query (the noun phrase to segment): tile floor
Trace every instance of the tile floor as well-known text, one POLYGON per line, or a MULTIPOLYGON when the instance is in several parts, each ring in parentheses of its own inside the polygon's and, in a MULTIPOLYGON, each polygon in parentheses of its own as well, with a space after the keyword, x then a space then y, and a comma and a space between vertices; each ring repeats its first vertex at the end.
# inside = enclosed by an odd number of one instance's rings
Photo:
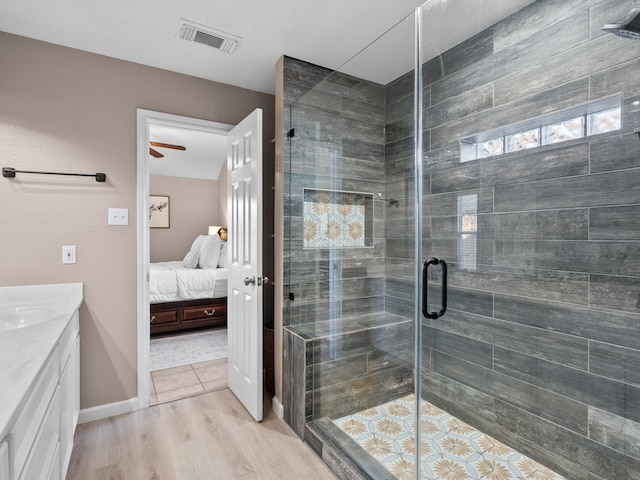
POLYGON ((227 388, 227 358, 202 362, 171 368, 151 372, 150 389, 150 406, 171 401, 225 388, 227 388))
MULTIPOLYGON (((478 479, 505 480, 563 480, 563 477, 443 411, 428 402, 422 402, 421 409, 422 436, 421 443, 422 478, 430 480, 455 480, 478 479)), ((415 408, 415 395, 409 396, 335 420, 335 424, 356 441, 399 480, 413 480, 415 476, 414 440, 415 426, 413 419, 415 408)))

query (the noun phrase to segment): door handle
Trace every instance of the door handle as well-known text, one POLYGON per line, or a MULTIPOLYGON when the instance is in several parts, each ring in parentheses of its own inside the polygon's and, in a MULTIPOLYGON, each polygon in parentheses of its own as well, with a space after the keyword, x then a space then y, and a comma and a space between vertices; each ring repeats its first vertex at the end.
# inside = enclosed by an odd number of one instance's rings
POLYGON ((441 317, 445 314, 447 306, 447 266, 445 261, 439 258, 431 257, 423 264, 423 287, 422 310, 423 315, 427 318, 434 319, 441 317), (428 312, 428 266, 441 264, 443 277, 442 278, 442 282, 441 303, 442 307, 439 312, 428 312))
POLYGON ((250 278, 249 277, 245 277, 244 282, 245 285, 256 285, 261 286, 265 285, 269 282, 269 278, 265 276, 262 276, 256 277, 255 276, 250 278))

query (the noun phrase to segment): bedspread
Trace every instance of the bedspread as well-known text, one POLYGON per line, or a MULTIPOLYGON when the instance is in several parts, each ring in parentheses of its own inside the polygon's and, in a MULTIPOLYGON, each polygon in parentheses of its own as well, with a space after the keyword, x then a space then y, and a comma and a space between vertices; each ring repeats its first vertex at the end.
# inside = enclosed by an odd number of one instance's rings
POLYGON ((172 261, 170 262, 150 263, 150 303, 157 303, 204 298, 219 298, 227 296, 227 283, 228 269, 224 268, 210 269, 188 269, 183 266, 182 261, 172 261))

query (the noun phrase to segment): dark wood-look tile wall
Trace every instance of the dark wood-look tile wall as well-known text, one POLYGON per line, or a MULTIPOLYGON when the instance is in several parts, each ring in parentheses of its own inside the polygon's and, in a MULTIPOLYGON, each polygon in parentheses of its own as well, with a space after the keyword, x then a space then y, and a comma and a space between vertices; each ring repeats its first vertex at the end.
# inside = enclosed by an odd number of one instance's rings
MULTIPOLYGON (((640 417, 640 378, 635 374, 640 355, 640 139, 632 132, 640 126, 640 87, 638 43, 603 33, 599 28, 638 6, 633 0, 540 0, 428 63, 423 67, 425 176, 428 181, 423 202, 423 256, 442 256, 449 261, 449 311, 442 319, 427 321, 423 329, 423 394, 431 401, 572 479, 640 479, 640 417), (615 94, 623 96, 622 127, 619 131, 460 164, 459 139, 615 94), (458 197, 475 194, 477 198, 477 264, 475 269, 458 267, 458 197)), ((405 75, 388 86, 387 122, 394 134, 385 151, 387 182, 397 189, 413 168, 410 133, 399 139, 397 126, 412 120, 412 112, 402 108, 402 99, 412 98, 413 84, 405 75)), ((387 280, 385 306, 401 306, 414 279, 410 268, 390 270, 396 260, 412 261, 413 255, 411 236, 399 237, 387 229, 387 280)), ((393 221, 400 225, 411 223, 409 211, 393 221)))
MULTIPOLYGON (((424 150, 422 256, 443 256, 449 263, 449 312, 444 318, 423 323, 423 393, 428 400, 573 480, 640 479, 640 379, 637 366, 640 357, 640 141, 634 130, 640 126, 640 43, 605 34, 600 28, 637 6, 635 0, 539 0, 423 66, 423 142, 424 150), (459 139, 613 95, 622 95, 622 128, 618 131, 461 164, 459 139), (461 195, 477 195, 477 255, 475 269, 458 265, 458 200, 461 195)), ((339 313, 348 317, 379 312, 412 318, 415 304, 413 262, 415 253, 413 73, 409 72, 383 87, 339 74, 328 80, 294 108, 293 119, 301 125, 301 141, 292 145, 301 160, 285 173, 293 189, 284 202, 291 234, 286 240, 297 252, 286 256, 287 283, 304 293, 299 303, 286 301, 285 315, 292 329, 304 322, 323 321, 339 313), (362 256, 348 251, 310 252, 300 248, 302 186, 381 193, 399 204, 376 204, 375 247, 362 256), (337 268, 342 292, 328 303, 326 290, 330 268, 337 268)), ((313 392, 305 379, 305 419, 312 412, 345 413, 344 402, 367 404, 362 398, 387 382, 391 393, 406 389, 408 359, 390 353, 409 346, 395 342, 391 349, 371 342, 370 334, 348 330, 335 337, 344 356, 331 357, 320 327, 307 331, 305 365, 316 369, 319 391, 313 392), (361 380, 348 382, 351 372, 361 380)), ((330 72, 290 59, 287 98, 296 99, 330 72)), ((393 327, 400 337, 407 334, 399 324, 393 327)))
MULTIPOLYGON (((405 319, 385 314, 386 214, 406 216, 406 201, 393 206, 387 201, 385 151, 388 147, 385 129, 385 90, 383 86, 340 74, 328 76, 329 71, 291 58, 285 58, 285 97, 289 103, 296 102, 288 108, 287 127, 295 127, 295 138, 285 142, 285 158, 291 158, 284 171, 288 191, 285 197, 285 282, 284 315, 286 328, 285 357, 296 364, 285 369, 284 382, 290 383, 284 396, 285 410, 291 411, 289 423, 300 436, 304 435, 303 421, 315 418, 340 415, 379 404, 412 391, 412 325, 405 319), (373 246, 365 248, 320 249, 303 249, 303 192, 304 188, 373 193, 373 246), (288 292, 293 292, 295 300, 289 300, 288 292)), ((410 156, 413 151, 413 143, 398 142, 394 151, 410 156)), ((407 105, 398 105, 398 115, 403 116, 407 105)), ((401 198, 398 184, 392 198, 401 198)))

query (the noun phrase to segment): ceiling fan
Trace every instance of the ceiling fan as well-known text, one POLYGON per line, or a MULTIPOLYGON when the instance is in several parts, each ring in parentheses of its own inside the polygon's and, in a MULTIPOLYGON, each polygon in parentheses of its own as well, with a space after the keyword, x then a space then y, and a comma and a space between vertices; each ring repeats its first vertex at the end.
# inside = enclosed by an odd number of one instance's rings
POLYGON ((153 147, 162 148, 166 148, 184 151, 186 150, 186 147, 179 145, 150 141, 150 145, 149 152, 152 156, 156 158, 161 158, 165 156, 153 147))

